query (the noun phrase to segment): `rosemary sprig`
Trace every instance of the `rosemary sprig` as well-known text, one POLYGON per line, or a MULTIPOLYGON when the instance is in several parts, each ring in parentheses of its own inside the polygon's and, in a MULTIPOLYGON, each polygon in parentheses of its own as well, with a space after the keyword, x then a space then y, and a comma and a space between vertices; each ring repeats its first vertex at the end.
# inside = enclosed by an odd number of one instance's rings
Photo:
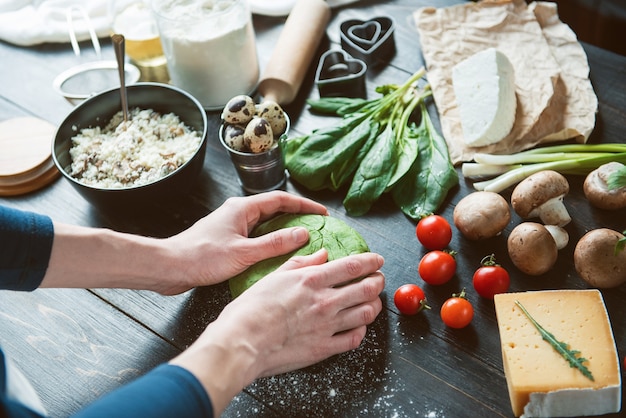
POLYGON ((583 375, 592 381, 594 381, 593 375, 583 363, 587 361, 587 359, 578 356, 580 351, 568 349, 568 344, 557 340, 554 335, 541 326, 528 312, 518 300, 515 300, 515 302, 526 316, 541 334, 543 340, 549 342, 552 347, 569 363, 571 367, 577 368, 583 375))

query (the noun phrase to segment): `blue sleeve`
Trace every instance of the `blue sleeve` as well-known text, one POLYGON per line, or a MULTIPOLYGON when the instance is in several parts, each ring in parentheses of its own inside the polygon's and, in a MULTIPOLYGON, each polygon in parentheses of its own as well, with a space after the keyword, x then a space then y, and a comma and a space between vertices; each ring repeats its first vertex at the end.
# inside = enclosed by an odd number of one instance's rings
POLYGON ((173 365, 165 364, 158 367, 145 375, 130 383, 121 387, 97 400, 75 415, 74 418, 92 418, 97 417, 108 418, 112 417, 121 418, 134 418, 141 417, 145 418, 198 417, 213 417, 213 408, 209 397, 204 388, 194 375, 186 369, 173 365))
POLYGON ((0 205, 0 289, 31 291, 39 286, 46 272, 51 254, 54 235, 52 220, 46 216, 5 207, 0 205))

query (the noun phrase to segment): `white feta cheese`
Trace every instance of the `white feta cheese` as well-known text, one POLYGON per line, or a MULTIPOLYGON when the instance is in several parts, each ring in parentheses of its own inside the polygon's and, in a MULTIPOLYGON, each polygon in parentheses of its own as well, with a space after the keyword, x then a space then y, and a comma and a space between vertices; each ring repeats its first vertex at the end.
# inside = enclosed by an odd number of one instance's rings
POLYGON ((514 69, 507 56, 494 48, 488 48, 469 57, 454 66, 452 81, 460 116, 465 143, 470 146, 484 146, 498 142, 508 135, 514 125, 517 104, 515 92, 515 80, 514 69))

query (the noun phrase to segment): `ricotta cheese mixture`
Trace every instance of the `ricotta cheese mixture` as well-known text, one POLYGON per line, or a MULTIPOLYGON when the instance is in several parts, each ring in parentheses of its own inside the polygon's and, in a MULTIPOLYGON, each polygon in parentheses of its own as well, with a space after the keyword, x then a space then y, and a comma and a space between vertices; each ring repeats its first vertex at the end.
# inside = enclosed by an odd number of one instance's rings
POLYGON ((83 129, 71 139, 72 145, 69 152, 72 160, 70 175, 83 184, 102 188, 113 189, 129 188, 151 183, 171 173, 189 161, 200 146, 202 139, 198 132, 188 127, 173 113, 161 114, 151 109, 132 108, 129 112, 129 120, 124 123, 122 111, 116 113, 104 128, 98 127, 83 129))

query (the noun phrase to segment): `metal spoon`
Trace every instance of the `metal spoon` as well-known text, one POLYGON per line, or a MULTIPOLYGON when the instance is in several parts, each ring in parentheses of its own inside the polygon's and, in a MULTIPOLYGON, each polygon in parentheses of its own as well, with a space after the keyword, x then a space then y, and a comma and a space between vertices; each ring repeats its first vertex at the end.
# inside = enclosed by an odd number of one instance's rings
POLYGON ((125 60, 125 39, 123 35, 119 34, 113 34, 111 38, 112 38, 114 48, 117 61, 119 75, 120 81, 120 89, 122 108, 124 120, 126 123, 128 120, 128 111, 127 94, 125 80, 125 70, 124 66, 125 60))

